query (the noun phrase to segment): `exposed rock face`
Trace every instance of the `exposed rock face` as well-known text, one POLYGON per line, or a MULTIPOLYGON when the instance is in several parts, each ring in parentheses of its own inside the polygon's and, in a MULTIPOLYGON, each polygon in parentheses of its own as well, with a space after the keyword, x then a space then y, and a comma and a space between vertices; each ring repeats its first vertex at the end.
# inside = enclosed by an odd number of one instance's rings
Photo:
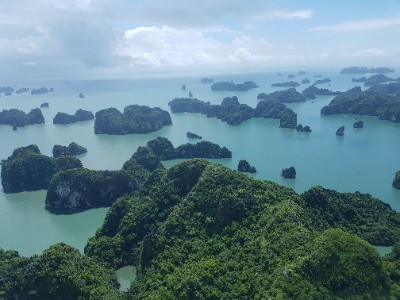
POLYGON ((255 167, 250 165, 248 161, 246 160, 240 160, 238 164, 238 166, 237 170, 240 172, 256 173, 257 172, 255 167))
POLYGON ((136 180, 127 172, 123 170, 119 171, 95 171, 82 168, 79 168, 57 173, 53 178, 50 183, 46 197, 45 205, 50 211, 65 210, 82 210, 97 207, 102 207, 109 206, 119 197, 131 193, 136 190, 138 186, 136 180))
POLYGON ((296 176, 296 171, 294 167, 288 167, 290 168, 283 169, 281 175, 283 177, 287 179, 294 179, 296 176))
POLYGON ((71 157, 52 158, 41 154, 39 148, 35 145, 31 145, 15 149, 12 155, 5 160, 2 160, 2 166, 1 175, 4 192, 11 193, 26 191, 31 191, 43 189, 47 189, 51 178, 55 173, 69 169, 82 167, 81 163, 78 159, 71 157))
POLYGON ((173 124, 169 113, 168 112, 157 107, 153 108, 147 106, 133 105, 125 107, 123 114, 115 108, 104 109, 97 112, 95 121, 94 130, 96 134, 103 134, 118 135, 140 133, 138 134, 148 133, 160 130, 164 126, 173 124))
POLYGON ((346 127, 342 126, 338 128, 336 132, 336 135, 341 136, 345 135, 344 134, 345 128, 346 127))
POLYGON ((69 124, 84 121, 93 120, 94 116, 92 112, 80 109, 76 111, 74 115, 58 112, 56 116, 53 119, 53 124, 69 124))
POLYGON ((0 112, 0 125, 7 125, 19 127, 23 127, 28 125, 41 124, 45 123, 45 121, 42 113, 40 109, 36 108, 31 110, 28 114, 20 110, 16 109, 4 110, 0 112))
POLYGON ((69 146, 54 145, 52 152, 53 153, 53 157, 56 158, 62 156, 73 156, 83 154, 87 152, 87 149, 84 147, 73 142, 68 145, 69 146))
POLYGON ((364 126, 364 122, 360 120, 358 121, 353 124, 353 128, 363 128, 364 126))

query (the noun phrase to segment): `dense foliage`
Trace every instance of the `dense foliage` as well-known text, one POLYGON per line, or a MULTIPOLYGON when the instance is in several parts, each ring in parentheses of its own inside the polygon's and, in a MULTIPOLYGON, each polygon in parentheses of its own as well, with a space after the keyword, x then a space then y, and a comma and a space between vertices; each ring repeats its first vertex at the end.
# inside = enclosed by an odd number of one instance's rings
POLYGON ((246 82, 240 84, 236 84, 233 82, 217 82, 212 84, 211 86, 211 90, 214 91, 247 91, 247 90, 259 87, 255 82, 251 81, 244 81, 246 82))
POLYGON ((16 109, 4 110, 0 112, 0 125, 7 125, 19 127, 23 127, 28 125, 41 124, 45 123, 45 121, 41 111, 39 108, 35 108, 30 111, 30 112, 26 114, 26 113, 20 110, 16 109))
POLYGON ((0 249, 0 298, 5 299, 30 299, 45 300, 56 299, 60 300, 81 299, 108 299, 113 300, 122 299, 122 295, 119 292, 115 272, 97 263, 92 259, 86 256, 80 254, 78 250, 62 243, 51 246, 40 255, 29 258, 20 257, 17 253, 9 251, 4 251, 0 249))
POLYGON ((69 124, 84 121, 93 120, 94 116, 92 112, 80 109, 79 109, 74 113, 76 114, 72 115, 65 113, 58 112, 54 118, 53 119, 53 124, 69 124))
POLYGON ((87 149, 85 147, 81 146, 74 142, 71 142, 68 146, 56 145, 53 146, 52 153, 54 158, 56 158, 62 156, 74 156, 82 154, 87 153, 87 149))
POLYGON ((392 185, 394 187, 397 189, 400 189, 400 171, 397 171, 393 180, 392 185))
POLYGON ((289 82, 284 82, 271 84, 271 87, 296 87, 301 85, 297 82, 293 81, 287 81, 289 82))
POLYGON ((282 169, 281 176, 287 179, 294 179, 296 176, 296 171, 294 167, 290 167, 288 168, 282 169))
POLYGON ((397 82, 385 84, 381 84, 375 85, 369 88, 369 91, 372 91, 385 94, 400 94, 400 81, 397 82))
POLYGON ((80 160, 72 157, 68 157, 52 158, 41 154, 39 148, 35 145, 29 145, 29 146, 18 148, 14 150, 12 155, 5 160, 1 160, 1 174, 2 184, 4 192, 9 193, 38 190, 47 188, 53 175, 60 171, 64 171, 69 169, 82 167, 80 160))
POLYGON ((250 163, 246 160, 240 160, 238 164, 237 170, 240 172, 244 172, 255 173, 257 172, 255 167, 250 165, 250 163))
POLYGON ((341 74, 357 74, 376 73, 387 73, 394 72, 394 69, 392 69, 385 67, 378 67, 374 68, 364 67, 348 67, 341 70, 341 74))
POLYGON ((167 125, 172 125, 171 117, 168 112, 157 107, 153 108, 147 106, 133 105, 125 107, 123 114, 115 108, 104 109, 97 112, 95 118, 94 132, 97 134, 103 134, 118 135, 138 133, 147 133, 156 131, 167 125))
POLYGON ((280 128, 295 128, 297 124, 297 114, 283 104, 272 100, 260 100, 254 110, 253 117, 269 118, 280 119, 280 128))
POLYGON ((259 94, 258 93, 257 99, 269 100, 273 100, 280 103, 302 102, 306 101, 306 97, 301 94, 294 88, 291 88, 286 90, 280 91, 276 91, 272 93, 268 94, 263 93, 259 94))
POLYGON ((380 237, 377 233, 385 227, 391 232, 396 232, 398 215, 378 200, 365 195, 336 193, 317 187, 299 196, 292 190, 267 181, 259 181, 203 160, 191 160, 168 169, 154 172, 155 180, 148 180, 146 189, 136 196, 120 198, 110 209, 102 226, 85 248, 85 253, 99 261, 103 261, 115 267, 131 264, 138 268, 138 276, 127 295, 128 299, 365 299, 389 299, 399 291, 397 284, 400 279, 395 268, 399 261, 400 255, 383 263, 376 250, 361 238, 380 237), (357 218, 348 218, 347 210, 351 207, 357 218))
POLYGON ((393 122, 400 122, 400 96, 393 96, 369 90, 363 92, 360 90, 352 89, 336 97, 330 102, 328 106, 324 106, 321 111, 321 115, 344 114, 344 113, 351 114, 355 114, 377 116, 379 119, 386 120, 393 122))

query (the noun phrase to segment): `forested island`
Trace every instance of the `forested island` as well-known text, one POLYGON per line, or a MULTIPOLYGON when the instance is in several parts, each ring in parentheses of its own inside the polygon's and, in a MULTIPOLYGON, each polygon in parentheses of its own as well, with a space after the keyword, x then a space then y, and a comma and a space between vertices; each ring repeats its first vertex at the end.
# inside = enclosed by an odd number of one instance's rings
POLYGON ((50 93, 50 92, 54 92, 54 89, 52 88, 48 89, 47 87, 43 87, 36 89, 37 88, 32 89, 31 94, 32 95, 38 95, 50 93))
MULTIPOLYGON (((193 159, 167 169, 155 168, 136 193, 121 197, 113 203, 102 226, 88 242, 83 256, 77 250, 63 243, 52 246, 41 254, 28 258, 19 256, 17 252, 0 250, 0 295, 6 299, 18 298, 57 299, 144 299, 208 299, 212 295, 216 299, 392 299, 400 295, 400 244, 400 215, 380 200, 358 193, 341 193, 316 186, 301 194, 269 181, 256 180, 240 173, 201 159, 193 159), (127 293, 119 293, 114 270, 132 264, 137 270, 137 276, 127 293), (393 252, 382 259, 372 245, 394 246, 393 252)), ((143 161, 153 161, 150 156, 143 161)))
POLYGON ((95 119, 94 130, 95 134, 108 134, 113 135, 136 134, 134 133, 141 134, 148 133, 160 130, 163 126, 172 125, 172 121, 168 112, 158 107, 152 108, 145 106, 135 105, 125 106, 125 108, 122 114, 117 108, 109 108, 98 111, 95 115, 95 119))
POLYGON ((280 127, 285 128, 294 128, 297 124, 297 115, 283 104, 273 100, 265 100, 259 101, 255 109, 245 104, 240 104, 237 97, 233 96, 224 98, 220 105, 211 105, 210 102, 204 102, 198 99, 184 98, 176 98, 168 103, 173 113, 181 113, 185 112, 194 113, 199 113, 207 115, 207 117, 215 117, 225 122, 230 125, 236 126, 253 117, 269 118, 280 119, 280 127))
POLYGON ((363 82, 365 86, 371 86, 387 82, 392 81, 394 81, 394 79, 388 77, 382 74, 374 74, 376 75, 371 75, 369 78, 363 77, 356 79, 358 78, 353 78, 352 81, 355 82, 363 82))
POLYGON ((255 167, 250 165, 250 163, 246 160, 240 160, 238 164, 237 170, 240 172, 256 173, 257 172, 255 167))
POLYGON ((367 90, 372 91, 373 91, 386 94, 399 94, 400 92, 400 81, 396 81, 398 82, 394 82, 385 84, 379 84, 372 86, 367 90))
POLYGON ((321 115, 346 114, 355 114, 375 116, 382 120, 387 120, 393 122, 400 122, 400 95, 395 96, 389 95, 371 90, 363 91, 359 88, 353 88, 337 96, 330 102, 328 106, 324 106, 321 110, 321 115))
POLYGON ((330 83, 331 81, 331 79, 327 78, 323 78, 325 79, 316 80, 314 84, 314 85, 321 84, 330 83))
POLYGON ((282 169, 281 176, 285 178, 286 179, 294 179, 296 176, 296 171, 294 167, 290 167, 288 168, 282 169))
POLYGON ((21 88, 17 90, 16 89, 16 94, 26 93, 29 92, 29 88, 21 88))
POLYGON ((49 108, 49 103, 47 102, 45 102, 41 104, 40 107, 41 108, 49 108))
POLYGON ((307 98, 311 99, 315 99, 316 97, 316 95, 340 95, 341 93, 342 92, 338 91, 335 92, 328 89, 323 88, 319 88, 314 85, 311 85, 303 90, 302 95, 307 98))
POLYGON ((290 89, 278 91, 273 92, 269 94, 262 93, 258 94, 257 99, 268 100, 273 100, 282 103, 304 102, 307 100, 305 96, 300 93, 294 88, 290 88, 290 89))
POLYGON ((87 153, 87 149, 85 147, 81 146, 74 142, 71 142, 68 146, 56 145, 53 146, 52 153, 54 158, 57 158, 61 156, 74 156, 82 154, 87 153))
POLYGON ((302 132, 312 132, 311 128, 308 125, 304 126, 302 124, 298 124, 295 128, 297 131, 302 132))
POLYGON ((258 88, 259 87, 255 82, 251 81, 245 81, 244 83, 240 84, 236 84, 233 82, 217 82, 212 84, 211 86, 211 90, 214 91, 247 91, 250 89, 258 88))
POLYGON ((186 134, 188 138, 193 139, 202 139, 202 136, 196 134, 191 132, 187 132, 187 134, 186 134))
POLYGON ((53 119, 53 124, 70 124, 85 121, 93 120, 94 116, 92 112, 80 109, 79 109, 74 113, 76 114, 72 115, 66 113, 58 112, 54 118, 53 119))
POLYGON ((297 82, 293 81, 287 81, 289 82, 284 82, 271 84, 271 87, 296 87, 301 85, 297 82))
POLYGON ((389 68, 385 67, 378 67, 374 68, 364 67, 349 67, 341 70, 340 74, 357 74, 376 73, 389 73, 394 72, 394 69, 389 68))
POLYGON ((345 131, 345 126, 342 126, 338 128, 336 132, 336 135, 339 136, 343 136, 345 131))
POLYGON ((41 124, 45 123, 43 115, 39 108, 34 108, 30 112, 26 114, 26 113, 20 110, 16 109, 4 110, 0 112, 0 125, 9 125, 15 127, 23 127, 28 125, 41 124))
POLYGON ((74 168, 82 167, 81 161, 73 157, 66 157, 54 158, 42 155, 37 145, 29 145, 29 146, 18 148, 13 151, 12 155, 5 160, 1 160, 1 175, 3 190, 7 193, 13 193, 25 191, 32 191, 44 189, 47 189, 52 176, 58 172, 74 168))
POLYGON ((365 127, 364 126, 364 122, 360 120, 356 121, 353 125, 353 128, 357 128, 357 129, 365 127))

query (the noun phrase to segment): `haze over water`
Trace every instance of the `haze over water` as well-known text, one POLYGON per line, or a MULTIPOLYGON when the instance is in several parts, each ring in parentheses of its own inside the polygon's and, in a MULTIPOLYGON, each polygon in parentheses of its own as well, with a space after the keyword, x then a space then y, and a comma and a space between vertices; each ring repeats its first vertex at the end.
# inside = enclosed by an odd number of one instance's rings
MULTIPOLYGON (((200 100, 218 104, 227 96, 238 96, 239 102, 255 107, 257 103, 257 94, 262 92, 269 93, 282 88, 270 88, 271 83, 288 81, 287 74, 296 74, 295 82, 305 78, 315 81, 314 75, 319 74, 332 80, 331 86, 324 84, 317 87, 343 91, 357 85, 351 81, 351 77, 362 77, 357 75, 340 75, 340 70, 308 72, 303 76, 297 75, 298 70, 283 72, 282 76, 272 73, 236 74, 213 76, 215 81, 233 81, 238 84, 249 79, 255 81, 261 87, 247 92, 211 92, 209 84, 200 84, 200 78, 208 74, 185 78, 58 81, 12 83, 18 87, 38 88, 42 86, 53 87, 56 92, 45 95, 15 94, 10 97, 1 96, 0 109, 18 108, 27 112, 47 101, 51 107, 42 109, 47 124, 30 126, 13 131, 10 126, 0 126, 1 145, 0 150, 0 159, 6 159, 15 148, 36 143, 43 154, 51 156, 51 150, 55 144, 67 145, 71 142, 75 142, 87 148, 89 153, 79 156, 85 168, 100 170, 109 169, 120 169, 125 161, 136 151, 137 147, 158 136, 163 136, 171 140, 175 146, 192 141, 186 138, 186 131, 195 132, 207 140, 229 148, 233 154, 233 158, 215 161, 235 170, 240 159, 245 159, 257 168, 256 178, 270 180, 290 187, 300 193, 316 185, 344 192, 356 192, 368 193, 388 203, 396 210, 400 210, 400 192, 390 186, 395 173, 400 167, 400 159, 398 153, 400 146, 400 125, 366 116, 320 116, 320 109, 332 100, 334 96, 321 96, 303 103, 286 104, 298 114, 298 123, 310 126, 312 130, 310 134, 279 128, 279 120, 265 119, 251 119, 236 127, 230 126, 216 119, 197 114, 171 114, 173 125, 152 134, 115 136, 95 135, 93 129, 94 121, 84 122, 68 125, 53 125, 52 120, 57 112, 73 113, 80 108, 94 112, 104 108, 115 107, 121 110, 131 104, 158 106, 169 111, 168 102, 176 97, 187 97, 189 89, 200 100), (297 178, 293 180, 283 179, 280 175, 282 168, 293 166, 297 169, 297 178), (356 118, 365 122, 364 129, 351 128, 356 118), (342 138, 335 135, 336 128, 346 126, 345 134, 342 138), (85 93, 86 99, 78 99, 79 92, 85 93), (180 89, 184 83, 187 87, 187 92, 180 89)), ((44 210, 45 191, 10 194, 0 193, 0 248, 18 250, 23 256, 39 253, 52 244, 62 241, 72 245, 82 251, 88 237, 92 236, 101 224, 108 208, 94 209, 71 215, 54 215, 44 210)), ((389 77, 398 78, 400 73, 390 73, 389 77)), ((307 85, 303 85, 296 89, 301 92, 307 85)), ((164 163, 170 167, 176 160, 164 163)))

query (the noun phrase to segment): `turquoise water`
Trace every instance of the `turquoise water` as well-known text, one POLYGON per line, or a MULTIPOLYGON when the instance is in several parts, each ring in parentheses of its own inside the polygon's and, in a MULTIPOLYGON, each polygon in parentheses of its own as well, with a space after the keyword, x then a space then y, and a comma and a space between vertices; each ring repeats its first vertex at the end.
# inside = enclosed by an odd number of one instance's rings
MULTIPOLYGON (((345 192, 361 191, 379 198, 388 203, 396 210, 400 210, 400 191, 392 188, 391 183, 395 172, 400 169, 400 158, 398 154, 400 147, 400 125, 363 116, 320 116, 320 109, 334 98, 327 96, 303 103, 289 105, 298 115, 298 122, 310 126, 313 131, 309 134, 287 129, 279 129, 279 120, 263 119, 251 119, 234 128, 216 119, 209 119, 199 114, 171 114, 173 125, 151 134, 117 136, 97 135, 93 134, 93 121, 67 125, 52 125, 52 119, 57 112, 73 113, 80 108, 95 112, 103 108, 114 107, 122 110, 128 104, 143 104, 168 109, 168 102, 175 97, 185 97, 189 90, 201 100, 219 104, 224 97, 236 95, 240 102, 254 107, 257 103, 257 93, 279 90, 269 86, 273 83, 287 81, 287 75, 259 74, 213 76, 215 80, 242 82, 246 80, 254 80, 261 87, 247 92, 211 92, 209 84, 200 84, 200 78, 209 74, 202 74, 197 77, 163 79, 76 81, 11 83, 19 87, 37 88, 42 86, 53 87, 56 93, 34 96, 23 94, 0 98, 0 109, 18 108, 27 111, 47 101, 51 108, 42 109, 47 124, 30 126, 13 131, 10 126, 0 126, 0 159, 6 159, 15 148, 34 143, 38 145, 43 154, 50 155, 54 144, 66 145, 73 141, 88 148, 88 153, 79 157, 85 167, 92 169, 119 169, 128 158, 136 151, 137 147, 158 136, 168 137, 175 146, 191 141, 186 138, 186 131, 196 132, 205 139, 227 147, 234 153, 232 159, 216 160, 229 168, 236 169, 239 159, 246 159, 259 170, 253 177, 271 180, 291 187, 298 192, 303 192, 315 184, 345 192), (280 175, 281 169, 294 165, 298 177, 294 180, 283 179, 280 175), (353 130, 354 118, 362 119, 366 125, 363 129, 353 130), (347 128, 342 138, 335 135, 336 129, 342 125, 347 128), (84 92, 86 99, 78 99, 79 92, 84 92), (181 84, 186 84, 188 91, 181 91, 181 84)), ((0 247, 17 250, 23 255, 31 255, 42 251, 55 242, 63 241, 82 250, 87 240, 101 224, 108 209, 102 208, 71 215, 52 215, 44 209, 45 191, 27 193, 9 194, 0 193, 0 247)), ((341 75, 337 72, 319 72, 332 80, 331 87, 326 84, 318 86, 338 90, 347 90, 355 85, 351 82, 352 75, 341 75)), ((314 80, 314 73, 296 78, 299 82, 304 77, 314 80)), ((169 166, 177 162, 173 161, 164 163, 169 166)), ((391 74, 396 79, 400 74, 391 74)))
POLYGON ((128 290, 131 284, 136 278, 136 269, 132 266, 126 266, 116 270, 117 278, 118 281, 120 285, 120 291, 122 291, 124 292, 128 290))

